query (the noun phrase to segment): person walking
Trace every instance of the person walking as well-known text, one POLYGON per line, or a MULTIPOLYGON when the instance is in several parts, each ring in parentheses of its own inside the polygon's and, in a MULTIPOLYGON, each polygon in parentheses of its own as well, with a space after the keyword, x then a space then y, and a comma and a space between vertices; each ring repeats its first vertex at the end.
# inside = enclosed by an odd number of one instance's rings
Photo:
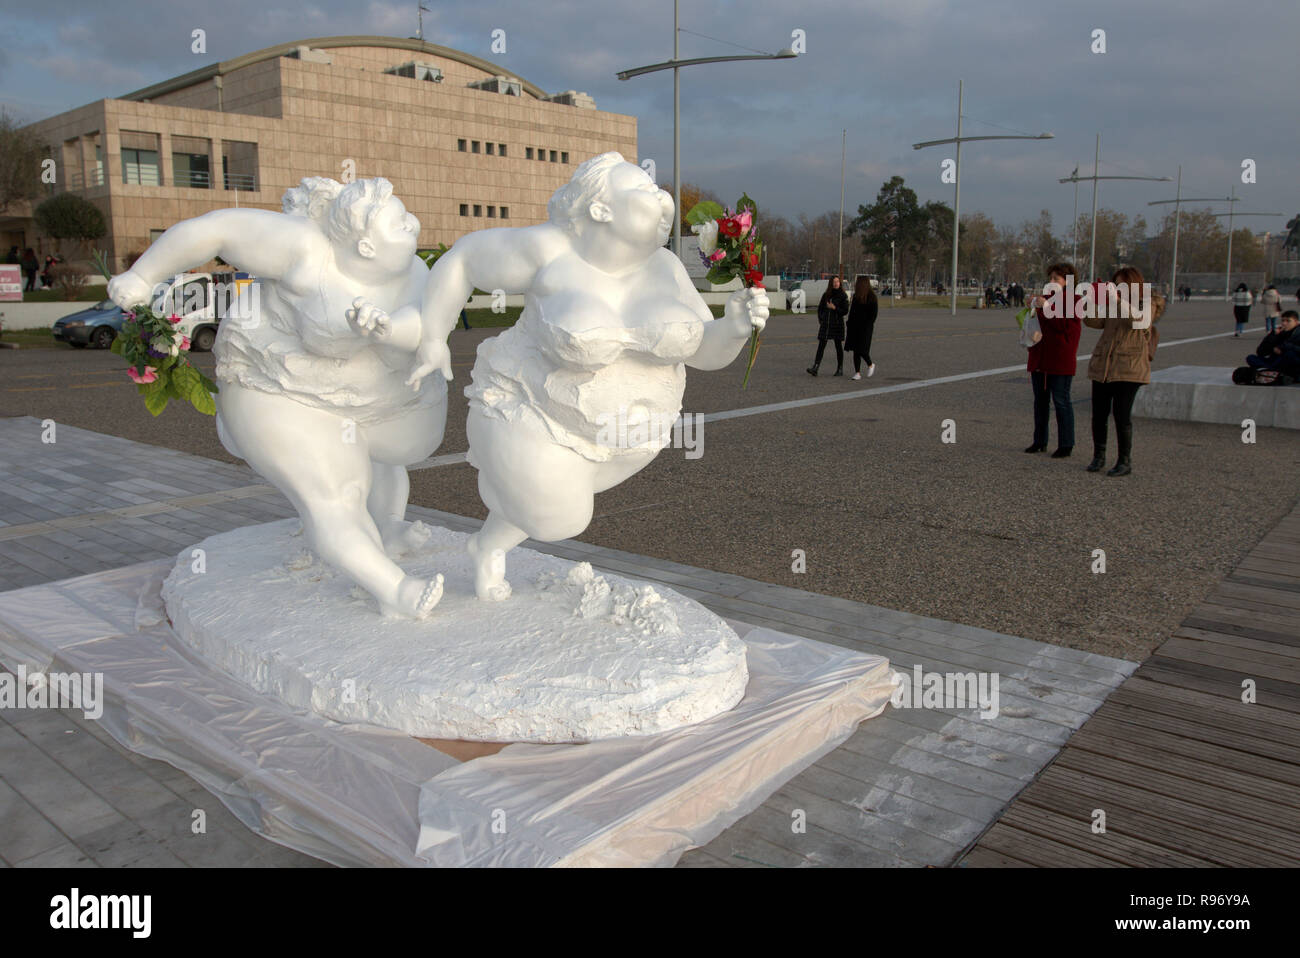
POLYGON ((853 353, 854 372, 853 381, 861 380, 861 363, 865 359, 867 366, 867 376, 871 377, 875 370, 875 364, 871 361, 870 349, 879 308, 877 296, 872 287, 870 279, 866 275, 856 278, 854 293, 847 318, 845 348, 853 353))
POLYGON ((1068 263, 1058 263, 1048 267, 1050 299, 1038 295, 1032 300, 1043 337, 1028 350, 1027 366, 1033 390, 1034 428, 1033 440, 1025 453, 1038 453, 1046 450, 1049 433, 1049 404, 1055 407, 1059 447, 1052 453, 1052 458, 1070 457, 1075 441, 1075 423, 1071 397, 1072 380, 1076 372, 1078 347, 1082 327, 1076 303, 1065 301, 1065 293, 1073 284, 1074 266, 1068 263))
MULTIPOLYGON (((1092 385, 1092 427, 1094 456, 1086 471, 1099 473, 1106 463, 1108 420, 1113 414, 1118 446, 1118 457, 1115 466, 1107 472, 1107 476, 1124 476, 1131 473, 1132 426, 1131 411, 1138 390, 1150 380, 1150 370, 1159 339, 1155 325, 1165 308, 1165 297, 1147 292, 1140 270, 1126 266, 1114 274, 1111 281, 1117 288, 1103 309, 1093 308, 1082 320, 1087 326, 1104 330, 1091 355, 1088 372, 1092 385), (1149 309, 1150 323, 1143 328, 1134 328, 1145 319, 1149 309), (1143 301, 1148 294, 1151 302, 1143 301)), ((1110 295, 1102 289, 1098 295, 1110 295)))
POLYGON ((1263 308, 1266 332, 1271 332, 1275 331, 1278 318, 1281 313, 1281 296, 1274 284, 1268 284, 1260 295, 1260 302, 1263 308))
POLYGON ((818 309, 819 328, 818 335, 818 347, 813 365, 806 370, 811 376, 817 376, 819 367, 823 357, 828 339, 834 342, 837 355, 837 368, 834 376, 843 376, 843 356, 844 318, 848 311, 848 299, 839 276, 832 276, 827 288, 819 302, 818 309))
POLYGON ((40 263, 33 249, 28 247, 24 252, 21 264, 21 267, 26 279, 24 292, 35 290, 35 285, 38 271, 40 267, 40 263))
POLYGON ((1232 297, 1233 310, 1236 327, 1234 337, 1239 337, 1249 320, 1250 309, 1254 301, 1253 297, 1245 283, 1239 283, 1232 297))

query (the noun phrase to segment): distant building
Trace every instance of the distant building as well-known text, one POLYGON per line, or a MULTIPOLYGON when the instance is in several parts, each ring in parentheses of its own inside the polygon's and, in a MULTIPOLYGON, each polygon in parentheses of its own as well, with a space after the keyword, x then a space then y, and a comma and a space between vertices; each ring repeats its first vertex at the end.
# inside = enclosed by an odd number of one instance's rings
MULTIPOLYGON (((117 270, 173 223, 218 208, 241 206, 278 210, 283 192, 305 176, 386 177, 421 224, 421 247, 450 243, 467 232, 493 226, 530 225, 546 219, 546 201, 585 158, 614 149, 635 162, 637 147, 636 117, 597 110, 591 96, 573 91, 551 94, 479 57, 414 39, 358 36, 313 39, 270 47, 188 73, 116 99, 103 99, 33 124, 56 162, 57 181, 49 191, 71 190, 94 202, 105 214, 110 234, 97 244, 108 249, 117 270)), ((53 243, 38 236, 28 207, 0 217, 0 245, 50 249, 53 243)))

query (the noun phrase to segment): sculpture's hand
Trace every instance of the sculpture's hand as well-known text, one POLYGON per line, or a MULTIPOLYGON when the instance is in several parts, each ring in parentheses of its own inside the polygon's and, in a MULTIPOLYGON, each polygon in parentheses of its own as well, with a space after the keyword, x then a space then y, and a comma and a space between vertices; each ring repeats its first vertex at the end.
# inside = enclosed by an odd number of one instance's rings
POLYGON ((107 286, 108 297, 119 306, 126 309, 142 304, 148 304, 152 298, 154 286, 133 270, 129 270, 112 278, 107 286))
POLYGON ((373 336, 380 340, 391 334, 392 326, 388 313, 359 296, 353 303, 353 308, 346 311, 346 319, 355 331, 362 336, 373 336))
POLYGON ((445 340, 423 341, 416 351, 416 367, 406 382, 418 390, 423 378, 435 371, 441 371, 445 379, 449 382, 453 379, 449 350, 445 340))
POLYGON ((724 309, 724 317, 734 325, 737 335, 747 337, 754 331, 762 332, 769 316, 769 299, 764 287, 753 287, 735 292, 728 301, 724 309))

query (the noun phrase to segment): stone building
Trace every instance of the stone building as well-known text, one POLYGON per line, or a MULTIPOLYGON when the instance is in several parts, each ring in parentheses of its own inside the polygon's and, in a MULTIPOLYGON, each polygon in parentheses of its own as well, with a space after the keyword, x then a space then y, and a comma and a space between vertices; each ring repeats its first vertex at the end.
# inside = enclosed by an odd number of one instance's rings
MULTIPOLYGON (((95 245, 108 248, 115 270, 174 222, 232 205, 279 210, 281 194, 304 176, 386 177, 421 224, 421 247, 449 244, 464 233, 493 226, 529 225, 546 219, 546 202, 583 159, 613 149, 636 161, 636 117, 597 110, 591 97, 574 91, 551 94, 479 57, 419 40, 372 36, 318 38, 274 46, 208 66, 115 99, 102 99, 33 124, 56 163, 56 182, 49 191, 72 190, 93 202, 105 213, 110 233, 95 245)), ((28 207, 0 219, 0 244, 50 248, 52 244, 37 235, 28 207)))

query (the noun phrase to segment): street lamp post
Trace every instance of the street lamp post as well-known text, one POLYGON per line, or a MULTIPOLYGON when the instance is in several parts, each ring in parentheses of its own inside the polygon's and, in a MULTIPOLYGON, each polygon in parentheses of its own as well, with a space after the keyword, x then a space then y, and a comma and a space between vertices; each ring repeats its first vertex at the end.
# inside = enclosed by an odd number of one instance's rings
POLYGON ((897 280, 895 274, 895 241, 891 240, 891 301, 896 302, 897 296, 896 288, 897 284, 897 280))
POLYGON ((1175 203, 1175 231, 1171 269, 1171 276, 1169 292, 1171 303, 1176 296, 1177 259, 1180 230, 1180 212, 1181 202, 1223 202, 1234 203, 1238 201, 1235 196, 1208 198, 1181 198, 1181 165, 1179 165, 1176 193, 1176 199, 1148 202, 1149 206, 1175 203))
POLYGON ((672 69, 674 77, 674 201, 675 208, 674 251, 680 258, 682 249, 681 222, 680 103, 680 77, 679 72, 682 67, 712 63, 752 60, 762 60, 794 58, 798 55, 788 47, 775 54, 755 54, 679 59, 680 20, 679 15, 679 0, 674 0, 674 45, 673 58, 669 61, 622 71, 616 74, 619 80, 627 80, 637 76, 672 69))
POLYGON ((1045 132, 1035 135, 997 135, 965 137, 962 132, 964 81, 959 80, 957 120, 957 137, 913 144, 913 149, 918 150, 932 146, 956 143, 954 206, 954 217, 952 261, 953 283, 950 306, 950 314, 956 317, 959 229, 960 209, 961 147, 963 142, 991 140, 1032 140, 1053 138, 1054 134, 1045 132))
POLYGON ((1091 281, 1096 278, 1095 267, 1096 219, 1098 196, 1098 180, 1134 180, 1168 182, 1172 179, 1168 177, 1126 176, 1113 175, 1109 176, 1099 176, 1100 133, 1096 137, 1096 143, 1093 175, 1081 177, 1075 172, 1071 176, 1059 179, 1060 183, 1072 182, 1076 184, 1080 181, 1092 181, 1093 186, 1091 234, 1089 267, 1087 280, 1091 281))
MULTIPOLYGON (((1230 207, 1230 211, 1226 213, 1211 214, 1217 217, 1227 216, 1229 220, 1227 260, 1225 271, 1225 299, 1231 299, 1230 283, 1232 250, 1232 226, 1235 216, 1265 216, 1270 217, 1287 215, 1282 213, 1268 212, 1237 212, 1234 207, 1230 207)), ((1230 202, 1236 202, 1234 185, 1230 202)))

